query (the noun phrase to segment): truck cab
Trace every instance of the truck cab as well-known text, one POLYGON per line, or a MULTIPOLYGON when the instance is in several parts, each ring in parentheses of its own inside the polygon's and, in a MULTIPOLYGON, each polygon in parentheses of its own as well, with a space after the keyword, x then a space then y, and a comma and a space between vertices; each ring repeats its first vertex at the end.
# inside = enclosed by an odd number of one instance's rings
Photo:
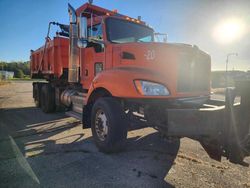
POLYGON ((100 8, 88 4, 76 10, 76 14, 82 19, 86 18, 87 29, 78 22, 79 31, 85 33, 82 35, 83 46, 79 50, 79 64, 81 77, 80 81, 84 89, 103 87, 115 96, 123 98, 159 98, 172 99, 192 97, 201 97, 208 98, 210 91, 210 75, 211 59, 209 55, 198 49, 198 47, 185 44, 175 44, 159 42, 155 42, 154 31, 151 27, 147 26, 143 21, 100 8), (93 13, 87 14, 88 10, 93 13))

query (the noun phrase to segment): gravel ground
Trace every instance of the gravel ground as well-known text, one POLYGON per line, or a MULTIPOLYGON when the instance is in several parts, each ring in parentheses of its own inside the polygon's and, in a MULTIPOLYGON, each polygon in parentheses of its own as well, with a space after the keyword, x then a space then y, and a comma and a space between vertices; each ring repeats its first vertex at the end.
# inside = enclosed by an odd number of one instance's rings
MULTIPOLYGON (((39 109, 35 107, 32 98, 32 83, 24 80, 6 85, 0 86, 0 187, 250 187, 250 168, 232 164, 223 159, 221 163, 210 159, 198 142, 185 138, 180 140, 167 140, 161 136, 158 132, 151 128, 144 128, 137 130, 130 131, 128 135, 128 147, 123 153, 108 155, 99 152, 93 142, 90 129, 82 130, 80 122, 72 118, 65 116, 64 113, 45 114, 39 109)), ((250 163, 250 158, 246 158, 246 162, 250 163)))

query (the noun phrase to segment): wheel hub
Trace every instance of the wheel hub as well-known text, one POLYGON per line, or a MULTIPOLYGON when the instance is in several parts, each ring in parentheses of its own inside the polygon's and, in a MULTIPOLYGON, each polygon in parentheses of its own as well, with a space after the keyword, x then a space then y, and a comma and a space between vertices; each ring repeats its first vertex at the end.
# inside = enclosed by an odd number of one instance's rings
POLYGON ((102 141, 104 141, 106 138, 108 134, 108 124, 106 114, 102 111, 104 110, 99 109, 96 114, 95 121, 95 128, 98 138, 102 141))

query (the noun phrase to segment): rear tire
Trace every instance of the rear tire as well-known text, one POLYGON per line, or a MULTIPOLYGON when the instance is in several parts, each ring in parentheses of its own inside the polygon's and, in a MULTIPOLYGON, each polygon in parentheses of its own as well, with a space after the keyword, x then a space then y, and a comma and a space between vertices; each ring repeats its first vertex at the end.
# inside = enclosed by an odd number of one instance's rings
POLYGON ((118 152, 124 149, 125 147, 126 140, 127 136, 127 120, 125 114, 120 105, 118 101, 113 98, 109 97, 104 97, 106 98, 101 98, 96 101, 93 106, 91 116, 91 128, 92 132, 96 145, 99 149, 102 152, 109 153, 118 152))
POLYGON ((55 104, 55 92, 54 88, 52 88, 50 84, 43 84, 42 88, 41 89, 41 107, 43 111, 43 112, 48 113, 54 112, 55 110, 56 105, 55 104))
POLYGON ((38 83, 33 83, 33 96, 36 107, 41 107, 41 96, 40 98, 41 92, 41 87, 39 86, 42 86, 38 83))

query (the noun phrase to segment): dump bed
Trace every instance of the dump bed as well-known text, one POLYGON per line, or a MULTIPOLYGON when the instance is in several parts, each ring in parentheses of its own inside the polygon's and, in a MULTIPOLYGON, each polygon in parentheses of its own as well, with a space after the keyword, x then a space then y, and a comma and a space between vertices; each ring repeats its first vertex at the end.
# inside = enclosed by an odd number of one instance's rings
POLYGON ((69 40, 68 38, 60 37, 54 37, 54 39, 52 40, 48 40, 46 45, 46 49, 44 50, 45 45, 38 49, 34 51, 31 51, 31 57, 30 55, 31 63, 31 67, 30 65, 31 73, 31 77, 34 78, 60 78, 62 75, 64 70, 68 68, 69 50, 69 40))

